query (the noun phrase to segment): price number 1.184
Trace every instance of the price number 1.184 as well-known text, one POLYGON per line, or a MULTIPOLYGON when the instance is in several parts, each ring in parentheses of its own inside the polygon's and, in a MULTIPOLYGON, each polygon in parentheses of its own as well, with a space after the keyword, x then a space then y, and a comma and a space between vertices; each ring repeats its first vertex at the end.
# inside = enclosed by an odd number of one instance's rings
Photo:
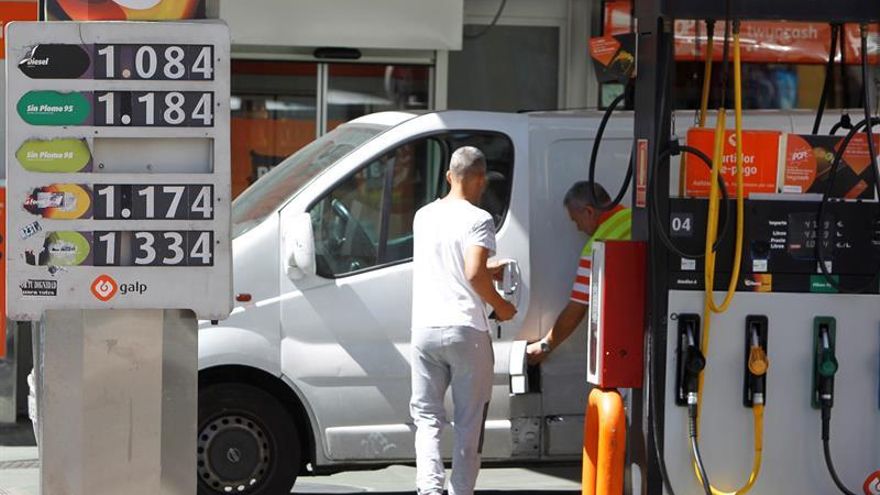
POLYGON ((213 106, 214 100, 212 92, 175 91, 165 92, 107 91, 95 93, 95 114, 94 125, 99 126, 148 126, 171 127, 213 127, 213 106))

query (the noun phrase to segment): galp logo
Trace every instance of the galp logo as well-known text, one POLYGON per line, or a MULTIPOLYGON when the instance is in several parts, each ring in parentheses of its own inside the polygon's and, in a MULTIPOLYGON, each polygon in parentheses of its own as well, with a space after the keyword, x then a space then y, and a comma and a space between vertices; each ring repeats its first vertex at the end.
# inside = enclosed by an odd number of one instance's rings
POLYGON ((867 478, 863 486, 864 492, 865 495, 880 495, 880 471, 877 471, 867 478))
POLYGON ((94 280, 91 286, 91 292, 97 299, 103 302, 106 302, 113 298, 116 294, 118 289, 118 284, 113 278, 106 274, 102 274, 94 280))

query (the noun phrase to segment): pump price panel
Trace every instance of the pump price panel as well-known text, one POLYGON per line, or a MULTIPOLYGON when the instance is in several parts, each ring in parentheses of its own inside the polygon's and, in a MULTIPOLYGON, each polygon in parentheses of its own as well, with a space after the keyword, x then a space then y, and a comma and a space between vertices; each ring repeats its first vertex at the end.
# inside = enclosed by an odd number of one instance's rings
MULTIPOLYGON (((827 278, 844 287, 862 287, 871 282, 880 267, 880 218, 876 204, 853 201, 833 201, 826 204, 819 224, 817 201, 775 199, 771 200, 746 200, 741 278, 738 282, 738 290, 761 292, 831 293, 838 291, 827 278), (824 274, 817 255, 817 247, 822 254, 821 261, 829 275, 824 274)), ((705 203, 682 199, 672 199, 670 205, 670 231, 679 231, 675 242, 685 252, 700 252, 704 245, 706 218, 705 203)), ((678 290, 703 290, 703 260, 689 259, 670 254, 669 262, 673 268, 670 286, 678 290)), ((718 270, 716 274, 716 290, 726 289, 730 276, 728 260, 733 260, 734 221, 730 220, 726 237, 718 249, 718 270)), ((875 286, 866 292, 880 294, 880 286, 875 286)), ((733 200, 728 211, 734 211, 733 200)))
POLYGON ((9 247, 4 253, 9 267, 7 298, 12 319, 34 320, 50 309, 91 309, 166 308, 193 309, 201 319, 222 319, 228 315, 233 300, 231 283, 229 106, 230 96, 229 30, 221 23, 12 23, 7 31, 7 155, 9 247))

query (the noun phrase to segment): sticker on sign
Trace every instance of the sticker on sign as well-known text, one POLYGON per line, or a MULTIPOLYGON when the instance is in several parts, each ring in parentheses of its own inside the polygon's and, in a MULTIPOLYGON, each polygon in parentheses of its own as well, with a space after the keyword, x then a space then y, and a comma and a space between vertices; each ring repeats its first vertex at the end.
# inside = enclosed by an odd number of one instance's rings
POLYGON ((23 297, 53 297, 57 296, 58 282, 57 280, 41 280, 29 279, 24 281, 20 285, 21 293, 23 297))

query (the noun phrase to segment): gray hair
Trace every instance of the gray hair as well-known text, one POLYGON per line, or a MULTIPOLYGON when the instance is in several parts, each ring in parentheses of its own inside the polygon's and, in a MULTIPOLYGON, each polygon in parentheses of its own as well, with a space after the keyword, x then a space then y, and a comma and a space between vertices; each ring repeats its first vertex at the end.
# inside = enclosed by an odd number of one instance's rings
POLYGON ((485 173, 487 168, 485 155, 477 148, 472 146, 464 146, 455 150, 450 160, 449 170, 454 177, 461 178, 477 173, 485 173))
POLYGON ((563 201, 563 205, 568 208, 582 209, 589 206, 598 207, 610 203, 611 199, 607 191, 598 183, 594 184, 588 181, 578 181, 572 185, 565 195, 563 201), (596 195, 594 198, 594 191, 596 195))

